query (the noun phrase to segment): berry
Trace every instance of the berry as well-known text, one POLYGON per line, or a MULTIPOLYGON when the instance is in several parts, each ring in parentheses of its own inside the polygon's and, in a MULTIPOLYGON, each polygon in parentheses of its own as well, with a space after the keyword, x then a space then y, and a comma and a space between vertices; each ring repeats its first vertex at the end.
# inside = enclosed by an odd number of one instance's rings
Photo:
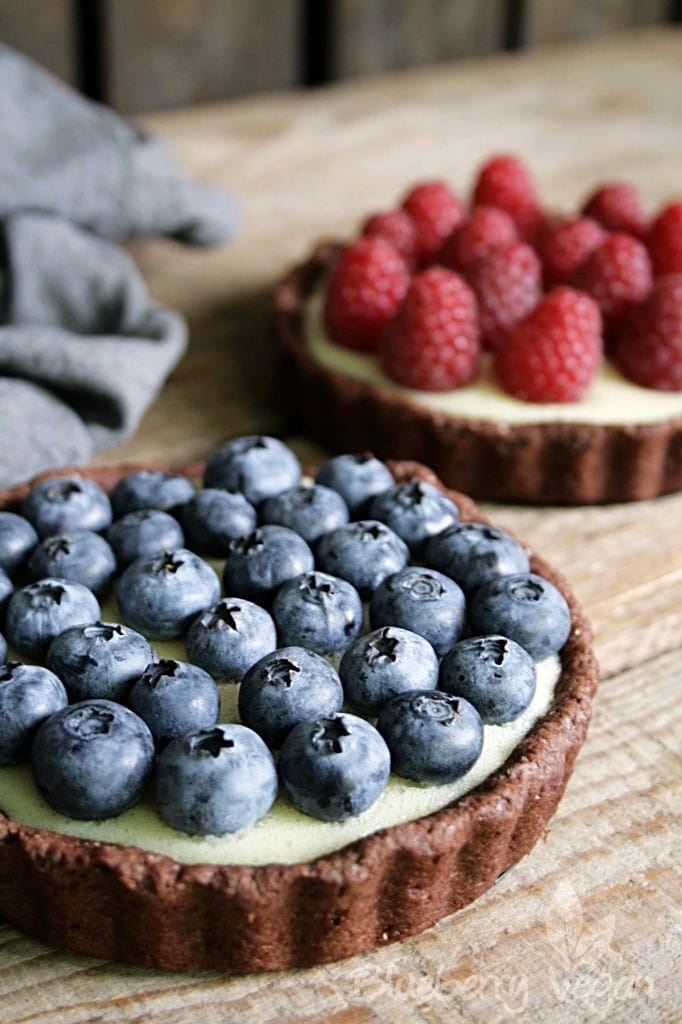
POLYGON ((465 206, 444 181, 435 180, 422 183, 413 187, 404 198, 402 208, 409 216, 415 228, 416 236, 415 255, 418 263, 423 265, 434 259, 441 248, 443 243, 463 221, 465 217, 465 206))
POLYGON ((40 538, 78 530, 88 530, 99 532, 107 528, 112 520, 112 511, 109 499, 100 486, 93 481, 79 476, 51 478, 35 485, 29 492, 22 505, 22 513, 34 526, 40 538))
POLYGON ((34 550, 27 564, 27 575, 32 582, 47 577, 54 577, 80 583, 87 587, 100 599, 106 597, 111 589, 116 571, 116 560, 110 545, 98 534, 88 531, 78 531, 73 533, 51 536, 42 541, 34 550))
POLYGON ((155 780, 155 799, 160 814, 171 828, 194 835, 220 835, 237 832, 255 823, 269 811, 277 795, 277 771, 271 754, 262 739, 252 730, 237 724, 229 724, 195 732, 178 738, 169 743, 159 756, 155 780))
POLYGON ((81 584, 54 578, 46 578, 16 591, 9 602, 6 624, 6 635, 8 640, 21 654, 34 659, 42 658, 54 638, 73 625, 96 622, 100 616, 99 604, 93 593, 81 584))
POLYGON ((446 692, 466 699, 476 708, 485 724, 500 725, 515 720, 525 711, 531 702, 536 688, 536 672, 533 660, 526 650, 514 641, 502 636, 489 635, 464 639, 448 652, 441 663, 439 687, 446 692))
POLYGON ((611 325, 636 304, 642 302, 650 292, 652 285, 652 272, 651 263, 646 249, 642 243, 630 236, 621 233, 610 235, 575 272, 573 279, 576 286, 586 292, 598 303, 606 325, 611 325))
POLYGON ((60 633, 51 643, 47 652, 46 664, 64 683, 71 702, 93 699, 104 699, 124 703, 134 683, 155 658, 152 648, 142 635, 123 625, 98 621, 88 625, 75 625, 60 633))
POLYGON ((361 600, 355 588, 345 580, 320 572, 307 572, 285 584, 279 590, 273 602, 273 614, 281 644, 288 646, 303 646, 319 654, 328 655, 337 653, 345 649, 358 634, 362 626, 363 616, 361 600))
POLYGON ((211 676, 198 666, 173 660, 163 660, 147 666, 130 691, 128 702, 131 709, 148 725, 158 749, 178 737, 204 729, 210 729, 217 723, 220 707, 220 695, 216 684, 211 676))
POLYGON ((141 558, 132 563, 120 577, 117 588, 117 598, 124 622, 150 639, 173 640, 184 635, 197 615, 216 602, 220 594, 220 584, 215 571, 190 550, 180 548, 149 558, 141 558))
POLYGON ((186 647, 188 656, 192 662, 209 672, 214 678, 238 681, 253 664, 276 647, 277 641, 275 626, 270 614, 258 605, 244 599, 224 598, 201 614, 191 626, 186 638, 186 647))
POLYGON ((195 491, 193 484, 186 476, 166 472, 141 470, 127 475, 121 479, 112 491, 111 500, 116 518, 120 518, 131 512, 146 509, 168 510, 182 504, 191 498, 195 491))
POLYGON ((388 376, 403 386, 425 390, 445 390, 466 385, 477 375, 480 358, 480 346, 474 294, 463 279, 445 268, 435 267, 416 274, 413 278, 406 296, 395 318, 388 327, 380 354, 383 367, 388 376))
POLYGON ((502 635, 519 643, 535 661, 540 661, 559 651, 569 636, 571 625, 570 611, 563 596, 554 585, 544 578, 532 573, 522 573, 504 576, 485 584, 475 592, 469 606, 470 625, 473 633, 502 635))
POLYGON ((396 627, 386 626, 359 638, 346 650, 341 661, 339 671, 347 699, 361 714, 376 715, 387 702, 400 693, 410 690, 434 689, 437 685, 439 668, 436 652, 426 639, 408 630, 396 627))
POLYGON ((254 506, 266 499, 298 485, 301 475, 300 465, 294 453, 280 441, 271 437, 259 435, 247 435, 227 442, 207 460, 203 486, 241 493, 254 506))
POLYGON ((9 602, 10 598, 14 591, 14 586, 10 577, 4 570, 0 568, 0 623, 4 618, 6 609, 9 602))
POLYGON ((320 540, 317 550, 317 564, 322 570, 345 579, 355 587, 363 600, 368 599, 379 584, 389 575, 404 567, 409 560, 409 551, 403 540, 391 529, 383 523, 369 519, 354 522, 332 531, 320 540))
POLYGON ((499 246, 518 239, 518 234, 513 219, 505 210, 491 206, 478 206, 472 210, 467 220, 457 228, 445 243, 440 255, 440 262, 449 268, 466 276, 468 272, 475 263, 499 246))
POLYGON ((491 348, 495 349, 505 342, 514 326, 534 308, 541 296, 541 264, 534 250, 524 242, 512 241, 496 248, 472 267, 469 273, 469 281, 478 299, 479 319, 483 341, 491 348))
POLYGON ((455 580, 466 593, 470 593, 482 584, 502 575, 529 571, 528 555, 522 545, 501 529, 481 523, 464 523, 451 526, 428 541, 425 554, 426 564, 455 580))
POLYGON ((559 288, 543 299, 528 317, 517 326, 507 341, 495 354, 495 368, 502 387, 509 393, 525 401, 542 402, 556 402, 577 401, 584 395, 600 364, 602 351, 599 309, 588 295, 566 288, 559 288))
POLYGON ((57 676, 46 668, 12 662, 0 667, 0 766, 20 763, 28 754, 32 737, 42 723, 66 706, 68 702, 66 690, 57 676))
POLYGON ((363 719, 347 713, 338 714, 300 723, 288 734, 283 744, 280 760, 280 772, 284 790, 296 808, 306 814, 328 821, 340 821, 359 814, 375 803, 385 788, 390 772, 390 754, 385 742, 374 727, 363 719))
POLYGON ((32 550, 38 543, 38 537, 36 531, 29 521, 22 516, 6 511, 0 511, 0 566, 6 573, 12 577, 16 576, 23 568, 32 550))
POLYGON ((407 290, 409 282, 409 272, 404 259, 388 241, 378 236, 364 237, 348 246, 339 257, 331 273, 326 290, 324 313, 325 326, 333 342, 348 348, 364 351, 375 350, 381 342, 386 325, 394 315, 407 290))
POLYGON ((657 280, 648 299, 630 315, 624 319, 617 329, 612 345, 612 359, 626 376, 640 386, 669 391, 682 391, 682 273, 665 275, 657 280))
POLYGON ((340 494, 334 490, 321 484, 303 484, 296 488, 276 496, 265 502, 261 510, 261 520, 265 523, 276 524, 291 528, 310 544, 314 544, 321 536, 348 523, 349 514, 347 506, 340 494))
POLYGON ((459 512, 457 506, 439 490, 432 485, 417 478, 396 485, 371 500, 368 511, 369 515, 390 527, 408 546, 412 556, 420 556, 429 538, 436 535, 459 520, 459 512))
POLYGON ((392 769, 399 775, 419 782, 438 785, 454 781, 467 773, 479 758, 483 745, 483 726, 477 710, 465 699, 435 690, 425 690, 398 695, 381 710, 376 726, 390 749, 392 769))
POLYGON ((568 282, 577 268, 607 239, 607 232, 598 222, 588 217, 583 216, 560 222, 549 228, 544 235, 539 249, 543 266, 544 282, 547 287, 568 282))
POLYGON ((392 245, 407 263, 410 267, 414 260, 417 235, 414 223, 408 214, 402 209, 395 209, 377 213, 367 218, 362 227, 361 234, 365 236, 379 236, 392 245))
POLYGON ((338 674, 325 658, 301 647, 291 646, 278 649, 267 655, 250 668, 242 680, 239 692, 239 717, 244 724, 253 729, 273 748, 281 747, 288 733, 301 721, 334 715, 343 705, 343 689, 338 674))
POLYGON ((159 509, 146 508, 132 511, 124 515, 110 526, 107 532, 107 539, 114 552, 119 568, 123 569, 139 558, 149 558, 159 556, 165 551, 183 547, 185 542, 183 532, 176 520, 166 512, 159 509))
POLYGON ((513 155, 498 155, 488 160, 480 169, 474 188, 472 206, 477 207, 486 205, 498 207, 506 211, 512 218, 521 237, 529 237, 542 216, 535 188, 525 164, 513 155))
POLYGON ((370 454, 363 454, 345 454, 334 457, 322 465, 317 472, 316 481, 340 493, 347 505, 352 516, 358 516, 368 499, 391 486, 394 482, 393 476, 385 464, 370 454))
POLYGON ((147 725, 130 710, 114 702, 103 700, 90 700, 71 705, 51 716, 41 727, 33 740, 31 758, 34 780, 39 793, 53 809, 70 818, 100 820, 120 814, 139 800, 152 773, 154 757, 153 739, 147 725))
POLYGON ((375 590, 370 603, 370 619, 373 629, 386 625, 402 627, 417 633, 429 641, 439 656, 445 653, 459 640, 465 626, 465 599, 460 587, 450 579, 437 571, 413 566, 409 566, 388 578, 375 590))
POLYGON ((190 548, 200 554, 218 557, 223 557, 228 553, 230 542, 235 538, 246 535, 255 528, 257 520, 255 509, 242 494, 229 492, 221 489, 205 488, 197 493, 179 509, 178 515, 190 548))
POLYGON ((610 232, 623 232, 642 238, 647 230, 647 219, 642 208, 641 197, 635 186, 626 182, 611 182, 601 186, 588 197, 583 206, 582 212, 599 223, 610 232))
POLYGON ((291 529, 276 525, 265 525, 244 536, 231 542, 224 566, 223 577, 225 592, 266 605, 270 604, 276 592, 285 582, 313 569, 314 559, 312 552, 306 541, 291 529))
POLYGON ((655 276, 659 276, 675 273, 682 273, 682 200, 678 200, 664 207, 653 221, 647 237, 647 244, 655 276))
POLYGON ((8 654, 8 648, 7 643, 4 637, 0 633, 0 666, 7 664, 8 654))

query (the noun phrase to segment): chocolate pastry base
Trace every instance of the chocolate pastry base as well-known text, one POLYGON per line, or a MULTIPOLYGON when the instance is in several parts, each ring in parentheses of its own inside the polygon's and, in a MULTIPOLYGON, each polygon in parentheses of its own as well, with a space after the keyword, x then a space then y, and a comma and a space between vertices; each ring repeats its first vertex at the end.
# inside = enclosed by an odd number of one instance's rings
POLYGON ((397 457, 419 460, 431 466, 445 484, 482 499, 541 504, 592 504, 645 499, 682 489, 682 418, 644 425, 607 425, 558 423, 519 425, 455 418, 423 408, 398 394, 327 369, 314 360, 305 342, 303 312, 307 300, 323 280, 341 247, 328 242, 319 246, 308 261, 289 272, 275 291, 276 329, 284 362, 287 386, 282 389, 293 415, 300 417, 304 428, 334 452, 372 450, 382 458, 397 457))
MULTIPOLYGON (((557 585, 570 604, 573 630, 561 654, 562 669, 551 710, 520 743, 506 763, 481 785, 446 808, 421 819, 379 831, 328 856, 297 865, 241 866, 187 865, 141 849, 74 838, 46 830, 25 827, 0 812, 0 914, 28 934, 54 946, 94 956, 177 971, 208 969, 241 972, 302 967, 340 959, 418 933, 474 900, 534 846, 558 804, 587 731, 598 674, 587 621, 562 577, 534 555, 531 567, 557 585)), ((442 487, 432 471, 413 463, 388 463, 397 481, 417 475, 442 487)), ((484 520, 472 501, 460 494, 447 492, 459 507, 463 520, 484 520)), ((110 488, 126 470, 87 471, 83 474, 110 488)), ((16 506, 27 489, 26 485, 0 496, 0 507, 16 506)), ((202 468, 194 465, 183 470, 194 477, 202 468)))

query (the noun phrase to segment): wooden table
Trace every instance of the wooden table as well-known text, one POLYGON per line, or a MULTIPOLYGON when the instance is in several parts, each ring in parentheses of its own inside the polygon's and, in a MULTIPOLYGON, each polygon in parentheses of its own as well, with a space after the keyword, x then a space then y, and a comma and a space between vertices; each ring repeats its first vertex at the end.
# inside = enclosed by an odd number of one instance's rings
MULTIPOLYGON (((603 676, 591 731, 562 804, 542 844, 477 903, 421 936, 344 963, 267 977, 175 976, 57 953, 5 926, 0 928, 0 1024, 69 1024, 154 1021, 160 1024, 246 1020, 259 1023, 326 1020, 327 1024, 430 1021, 674 1021, 682 1017, 676 815, 680 807, 680 691, 682 647, 682 499, 681 495, 634 505, 571 510, 487 507, 495 518, 518 532, 570 576, 592 619, 603 676)), ((549 204, 570 208, 598 180, 625 175, 639 184, 652 207, 679 191, 682 161, 680 35, 670 30, 635 33, 594 44, 533 52, 530 56, 480 60, 310 93, 278 95, 149 118, 148 124, 171 143, 188 172, 222 184, 241 197, 244 223, 236 243, 212 252, 189 252, 161 241, 138 245, 135 251, 155 296, 187 313, 193 333, 190 350, 131 442, 99 459, 100 464, 130 459, 177 461, 207 453, 223 437, 252 430, 286 432, 287 425, 276 405, 267 294, 274 278, 323 234, 348 234, 366 210, 389 205, 415 179, 444 175, 464 190, 481 158, 494 151, 513 150, 528 158, 549 204)), ((315 447, 299 439, 300 455, 315 456, 315 447)))

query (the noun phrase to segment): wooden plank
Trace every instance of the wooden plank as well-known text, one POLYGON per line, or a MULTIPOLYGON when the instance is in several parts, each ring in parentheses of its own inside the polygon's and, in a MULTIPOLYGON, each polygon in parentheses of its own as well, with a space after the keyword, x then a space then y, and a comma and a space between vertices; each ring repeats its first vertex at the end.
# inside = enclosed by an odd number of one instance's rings
POLYGON ((484 54, 500 48, 503 29, 503 0, 458 0, 457 4, 446 0, 337 0, 333 10, 332 49, 332 77, 340 78, 429 64, 451 58, 484 54))
POLYGON ((75 36, 73 4, 68 0, 24 0, 20 4, 14 0, 0 0, 0 41, 21 51, 64 80, 73 84, 78 80, 75 56, 75 36))
POLYGON ((664 22, 669 14, 670 5, 668 0, 529 0, 525 31, 527 45, 571 39, 592 37, 625 28, 664 22))
POLYGON ((107 100, 118 110, 125 113, 135 113, 203 102, 297 84, 299 72, 299 15, 297 0, 248 0, 238 3, 226 3, 222 0, 165 0, 161 4, 151 0, 103 0, 108 83, 107 100))

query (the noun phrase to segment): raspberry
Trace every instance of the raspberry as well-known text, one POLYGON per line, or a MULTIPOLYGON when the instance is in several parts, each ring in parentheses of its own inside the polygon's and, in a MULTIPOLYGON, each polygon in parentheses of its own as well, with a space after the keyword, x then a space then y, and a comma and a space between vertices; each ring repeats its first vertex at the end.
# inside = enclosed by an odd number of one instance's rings
POLYGON ((403 200, 402 207, 412 220, 417 234, 416 254, 417 262, 423 265, 435 258, 444 241, 465 218, 465 209, 463 204, 444 181, 437 180, 422 183, 412 188, 403 200))
POLYGON ((405 262, 390 243, 377 236, 361 238, 346 248, 335 265, 328 284, 324 312, 325 323, 331 339, 340 345, 359 350, 371 350, 379 345, 385 325, 394 315, 409 285, 409 272, 405 262))
POLYGON ((465 385, 475 377, 479 367, 480 346, 474 293, 460 276, 440 267, 433 267, 414 275, 406 296, 396 316, 387 329, 380 354, 384 369, 391 378, 404 386, 426 390, 445 390, 465 385))
POLYGON ((414 258, 416 239, 416 232, 415 227, 409 215, 402 210, 396 209, 377 213, 367 218, 363 224, 361 233, 365 236, 380 236, 393 245, 396 250, 404 257, 409 264, 414 258))
POLYGON ((682 200, 678 200, 663 208, 653 222, 647 239, 649 252, 653 265, 655 276, 682 272, 682 200))
POLYGON ((485 256, 494 248, 504 243, 516 240, 518 236, 514 222, 507 212, 499 208, 488 206, 479 206, 473 210, 469 218, 459 227, 452 234, 446 241, 440 255, 441 262, 448 267, 461 273, 466 273, 477 260, 485 256))
POLYGON ((658 279, 646 301, 621 322, 613 342, 612 357, 625 376, 641 386, 669 391, 682 391, 682 273, 665 275, 658 279))
POLYGON ((616 233, 608 237, 573 274, 573 283, 593 297, 597 301, 607 326, 611 326, 634 305, 643 301, 651 290, 652 282, 652 267, 647 251, 643 244, 631 236, 623 233, 616 233))
POLYGON ((541 402, 562 402, 577 401, 583 396, 600 364, 602 351, 600 328, 601 320, 598 307, 590 297, 568 288, 558 288, 543 299, 523 322, 518 325, 506 343, 495 353, 495 369, 504 389, 524 401, 541 402))
POLYGON ((497 206, 508 212, 514 221, 521 236, 526 237, 531 234, 542 215, 536 191, 526 166, 517 157, 509 155, 499 155, 486 162, 479 172, 473 195, 473 205, 477 207, 483 205, 497 206))
POLYGON ((541 297, 541 264, 534 250, 524 242, 512 241, 498 247, 473 266, 467 277, 478 299, 480 326, 484 342, 491 348, 496 348, 505 341, 513 327, 532 310, 541 297))
POLYGON ((644 236, 647 228, 647 220, 642 207, 639 191, 633 185, 626 182, 613 182, 604 184, 591 194, 584 204, 582 212, 597 221, 609 231, 628 233, 640 238, 644 236))
POLYGON ((567 282, 576 270, 607 237, 607 231, 596 221, 587 217, 579 217, 558 224, 548 230, 541 242, 539 249, 543 265, 544 277, 546 287, 567 282))

